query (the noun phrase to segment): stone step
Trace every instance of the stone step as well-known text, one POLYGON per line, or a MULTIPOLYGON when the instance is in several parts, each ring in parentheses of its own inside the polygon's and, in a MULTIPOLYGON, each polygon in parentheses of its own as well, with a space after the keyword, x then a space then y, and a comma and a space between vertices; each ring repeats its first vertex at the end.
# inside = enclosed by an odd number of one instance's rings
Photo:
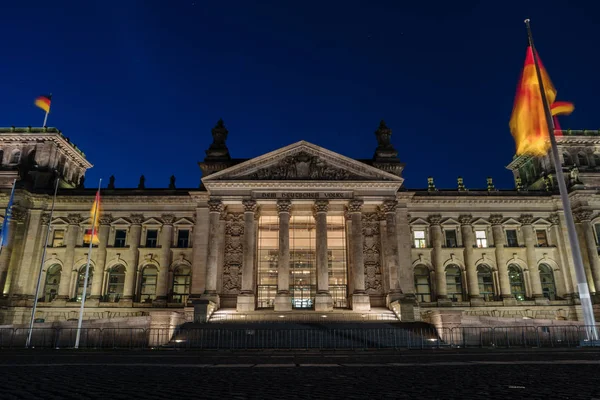
POLYGON ((269 323, 295 323, 316 322, 320 323, 337 322, 353 322, 357 323, 364 322, 391 322, 398 321, 396 314, 390 310, 385 308, 374 308, 370 311, 362 312, 358 312, 350 310, 335 310, 331 312, 319 312, 307 310, 296 310, 284 312, 269 310, 258 310, 250 312, 237 312, 234 308, 228 309, 226 308, 218 310, 211 315, 208 323, 236 323, 251 322, 258 323, 262 322, 269 323))

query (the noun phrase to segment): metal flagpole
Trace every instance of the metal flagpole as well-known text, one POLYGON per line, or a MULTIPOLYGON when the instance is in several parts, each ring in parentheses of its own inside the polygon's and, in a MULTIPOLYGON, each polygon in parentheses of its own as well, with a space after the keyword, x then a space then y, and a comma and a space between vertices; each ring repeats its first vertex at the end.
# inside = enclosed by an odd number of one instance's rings
MULTIPOLYGON (((79 346, 80 338, 83 316, 85 301, 87 293, 87 285, 89 277, 89 268, 91 259, 91 255, 93 246, 93 240, 95 232, 95 222, 98 211, 99 206, 99 202, 95 202, 96 204, 94 210, 92 221, 92 227, 87 261, 81 303, 79 314, 75 345, 73 347, 77 349, 79 346)), ((100 191, 100 188, 102 179, 100 179, 98 189, 97 196, 100 191)))
POLYGON ((30 321, 28 335, 25 348, 27 348, 30 346, 35 315, 36 310, 38 301, 41 282, 42 273, 45 260, 46 252, 48 244, 48 241, 51 229, 51 223, 55 206, 55 202, 60 178, 57 175, 55 186, 48 226, 44 243, 44 246, 40 265, 39 272, 33 306, 30 321))
POLYGON ((44 121, 42 127, 46 127, 47 120, 49 112, 46 112, 45 114, 44 121))
POLYGON ((552 156, 556 173, 556 177, 558 182, 560 195, 562 202, 574 264, 579 295, 583 313, 584 323, 589 328, 589 340, 598 340, 598 335, 595 325, 595 321, 591 299, 582 259, 580 247, 573 218, 570 201, 562 168, 559 157, 558 149, 554 131, 554 124, 542 79, 538 58, 534 45, 530 24, 530 20, 526 18, 525 23, 527 28, 529 43, 532 50, 535 67, 540 89, 551 145, 552 156))

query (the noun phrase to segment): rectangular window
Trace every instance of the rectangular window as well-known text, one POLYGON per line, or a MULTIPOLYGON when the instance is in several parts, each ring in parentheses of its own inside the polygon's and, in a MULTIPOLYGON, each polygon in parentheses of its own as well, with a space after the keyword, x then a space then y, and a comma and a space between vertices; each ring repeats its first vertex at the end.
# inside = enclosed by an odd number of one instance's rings
POLYGON ((477 248, 484 248, 488 247, 487 242, 486 230, 477 230, 475 231, 476 237, 477 248))
POLYGON ((518 244, 517 231, 513 229, 506 231, 507 245, 507 247, 516 247, 520 246, 518 244))
POLYGON ((542 247, 546 247, 548 246, 547 235, 546 230, 536 230, 537 244, 537 246, 542 247))
POLYGON ((178 248, 188 248, 189 246, 189 241, 190 231, 188 230, 179 230, 178 232, 177 245, 178 248))
POLYGON ((452 230, 445 230, 446 247, 450 248, 454 248, 458 246, 457 237, 457 233, 455 229, 450 229, 452 230))
POLYGON ((153 229, 151 230, 147 230, 145 247, 149 248, 153 248, 157 247, 158 230, 153 229))
POLYGON ((127 231, 122 229, 117 229, 115 232, 115 238, 114 247, 119 248, 125 247, 126 245, 126 239, 127 231))
POLYGON ((416 248, 424 248, 426 247, 425 236, 425 231, 423 230, 415 230, 414 232, 413 230, 414 246, 416 248))
POLYGON ((54 247, 60 247, 64 246, 64 239, 65 231, 63 230, 55 230, 54 232, 51 246, 54 247))

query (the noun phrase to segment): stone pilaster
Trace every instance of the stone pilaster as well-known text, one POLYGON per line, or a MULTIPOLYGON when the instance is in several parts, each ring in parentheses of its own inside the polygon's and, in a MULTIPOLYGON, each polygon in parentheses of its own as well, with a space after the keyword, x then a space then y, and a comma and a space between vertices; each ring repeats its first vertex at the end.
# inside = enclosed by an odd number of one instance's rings
POLYGON ((598 293, 600 286, 600 260, 598 256, 598 249, 594 235, 591 219, 592 211, 590 210, 580 209, 573 213, 576 221, 581 224, 585 241, 586 248, 589 261, 589 266, 591 271, 592 279, 591 281, 588 277, 588 283, 591 293, 598 293))
POLYGON ((132 302, 133 300, 137 269, 139 261, 139 249, 141 238, 142 227, 141 225, 144 220, 144 216, 141 214, 131 214, 130 219, 132 224, 130 228, 128 244, 130 249, 129 253, 130 257, 130 263, 128 268, 127 268, 125 277, 123 298, 119 302, 132 302))
POLYGON ((516 300, 511 292, 508 271, 507 260, 505 252, 505 246, 506 242, 504 229, 502 225, 503 217, 501 214, 491 214, 489 220, 492 225, 492 234, 495 247, 496 264, 498 269, 499 281, 500 286, 499 291, 504 302, 508 305, 516 305, 516 300))
POLYGON ((395 220, 396 226, 398 273, 398 280, 401 292, 404 296, 405 300, 412 299, 416 303, 414 279, 414 271, 412 263, 412 235, 410 231, 410 227, 408 210, 405 205, 400 205, 396 207, 396 213, 395 220))
POLYGON ((289 289, 290 267, 290 255, 289 232, 291 204, 290 200, 279 200, 277 203, 279 222, 278 275, 277 282, 278 288, 274 306, 276 311, 290 311, 292 308, 291 297, 289 289))
POLYGON ((76 295, 77 278, 79 266, 74 265, 75 248, 80 228, 79 224, 82 220, 81 214, 68 214, 67 219, 69 224, 67 229, 65 241, 66 249, 65 247, 64 263, 63 270, 61 274, 61 284, 60 284, 57 298, 68 300, 76 295))
MULTIPOLYGON (((159 268, 156 285, 156 297, 152 304, 155 306, 166 306, 168 293, 168 284, 169 270, 171 263, 171 251, 173 236, 173 224, 176 219, 174 214, 164 214, 160 217, 163 223, 161 232, 160 241, 159 268)), ((141 296, 141 281, 140 284, 140 292, 137 296, 141 296)))
POLYGON ((481 304, 483 301, 480 296, 477 273, 475 262, 474 249, 476 244, 472 224, 473 219, 471 215, 459 215, 459 221, 461 224, 461 231, 464 248, 464 261, 466 269, 467 281, 469 295, 472 305, 481 304))
POLYGON ((193 233, 192 266, 192 284, 191 288, 190 301, 201 299, 202 295, 206 289, 206 278, 207 256, 208 241, 209 219, 209 210, 208 206, 197 206, 195 214, 195 225, 193 233))
POLYGON ((244 231, 243 252, 242 275, 242 284, 241 291, 237 299, 237 310, 241 312, 251 311, 255 309, 254 279, 256 250, 255 222, 255 214, 257 210, 257 205, 255 200, 243 200, 244 212, 244 231))
POLYGON ((17 224, 15 220, 11 219, 8 224, 9 233, 0 255, 0 295, 7 294, 8 288, 5 288, 7 281, 8 272, 11 258, 13 251, 14 246, 13 245, 16 232, 17 224))
POLYGON ((221 245, 220 241, 224 238, 219 237, 220 225, 220 218, 225 208, 220 200, 213 199, 208 201, 209 211, 208 253, 207 253, 206 276, 206 288, 202 297, 203 299, 213 301, 219 307, 219 298, 217 290, 217 277, 219 254, 219 252, 221 245))
POLYGON ((41 225, 41 218, 43 211, 38 209, 30 209, 27 227, 26 240, 25 242, 18 274, 17 285, 13 293, 19 297, 31 299, 34 297, 33 288, 34 284, 37 280, 37 271, 40 269, 35 265, 36 257, 36 251, 41 245, 43 236, 40 231, 41 225))
POLYGON ((350 253, 352 254, 353 266, 352 272, 353 288, 351 299, 351 305, 353 310, 360 311, 370 311, 370 299, 365 290, 365 282, 364 245, 362 214, 363 201, 356 199, 349 202, 347 207, 347 211, 350 215, 351 221, 350 253))
POLYGON ((571 254, 565 244, 565 239, 562 233, 561 224, 561 218, 557 212, 549 215, 548 219, 552 224, 550 231, 550 236, 551 244, 556 245, 558 251, 561 277, 564 283, 565 290, 564 297, 567 299, 571 299, 575 297, 576 290, 575 290, 571 274, 573 270, 570 263, 571 257, 570 259, 571 254))
POLYGON ((402 292, 400 288, 399 276, 398 249, 398 242, 396 226, 396 216, 397 200, 390 200, 384 202, 380 207, 381 212, 385 215, 385 237, 384 258, 385 258, 388 270, 390 285, 386 301, 389 306, 392 302, 400 299, 402 292))
POLYGON ((26 226, 25 222, 27 218, 27 210, 21 206, 14 205, 12 208, 12 215, 11 220, 15 222, 13 242, 10 259, 9 258, 8 268, 4 290, 4 295, 10 296, 15 292, 19 269, 22 254, 26 240, 26 226))
POLYGON ((428 216, 428 221, 430 224, 430 234, 432 246, 432 262, 435 272, 435 289, 437 301, 443 303, 450 303, 450 302, 447 296, 447 290, 446 277, 443 264, 444 261, 442 256, 443 236, 442 228, 440 224, 442 217, 438 214, 428 216))
POLYGON ((327 214, 329 207, 329 202, 326 200, 316 200, 313 209, 316 222, 316 262, 317 284, 317 292, 315 302, 315 311, 333 311, 333 300, 329 292, 328 259, 327 228, 327 214))
POLYGON ((522 214, 519 220, 522 225, 522 230, 526 248, 526 257, 532 290, 532 296, 537 303, 546 303, 545 299, 542 293, 541 284, 535 249, 536 241, 534 230, 532 224, 533 220, 533 216, 529 214, 522 214))
POLYGON ((90 299, 100 299, 102 292, 102 284, 105 273, 106 255, 106 250, 108 243, 110 229, 110 225, 113 219, 111 214, 101 214, 99 218, 100 226, 99 225, 98 235, 99 243, 95 252, 96 256, 96 262, 95 264, 96 268, 92 279, 91 294, 90 299))

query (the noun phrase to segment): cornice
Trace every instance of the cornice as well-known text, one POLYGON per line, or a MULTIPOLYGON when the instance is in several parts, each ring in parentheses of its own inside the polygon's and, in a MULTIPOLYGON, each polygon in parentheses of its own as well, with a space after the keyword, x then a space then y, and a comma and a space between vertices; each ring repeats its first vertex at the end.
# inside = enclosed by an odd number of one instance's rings
POLYGON ((62 151, 78 162, 79 166, 88 169, 94 166, 85 158, 85 154, 78 149, 59 132, 49 132, 34 132, 30 133, 26 132, 20 133, 11 133, 3 132, 0 136, 0 142, 15 141, 50 141, 55 143, 61 151, 62 151))
POLYGON ((531 197, 525 198, 519 198, 515 197, 507 198, 489 197, 475 198, 463 196, 457 197, 437 197, 427 198, 413 197, 410 201, 409 205, 412 204, 459 204, 463 205, 478 204, 530 204, 534 203, 551 204, 556 204, 553 198, 546 197, 540 198, 531 197))
MULTIPOLYGON (((148 204, 172 204, 195 205, 196 203, 192 197, 170 196, 106 196, 107 197, 102 196, 102 204, 124 204, 122 203, 131 204, 137 203, 148 204)), ((89 196, 57 196, 56 202, 61 204, 76 203, 92 203, 95 196, 91 195, 89 196)))
POLYGON ((389 181, 382 182, 374 181, 214 181, 205 183, 209 190, 220 189, 227 189, 231 188, 236 189, 271 189, 275 190, 292 189, 292 190, 313 188, 332 189, 344 189, 349 190, 365 188, 366 189, 373 189, 371 188, 396 190, 400 187, 402 183, 389 181))

